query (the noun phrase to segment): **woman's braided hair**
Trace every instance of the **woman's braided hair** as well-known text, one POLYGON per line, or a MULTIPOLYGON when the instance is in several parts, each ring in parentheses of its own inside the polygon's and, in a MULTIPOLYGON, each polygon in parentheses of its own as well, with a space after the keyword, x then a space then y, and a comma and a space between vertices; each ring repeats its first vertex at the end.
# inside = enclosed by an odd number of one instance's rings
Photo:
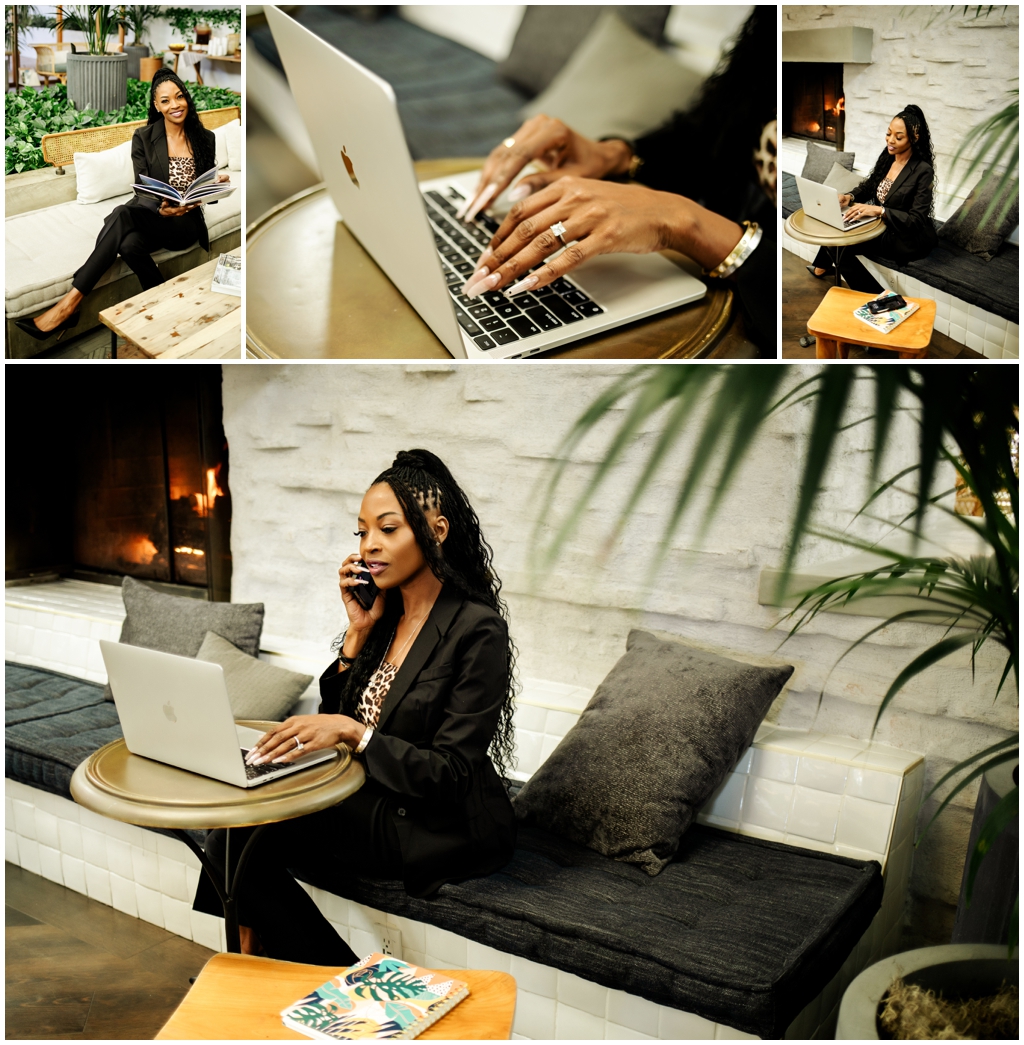
POLYGON ((160 84, 170 81, 181 90, 187 104, 187 112, 184 124, 184 131, 192 150, 197 177, 212 168, 216 162, 215 152, 209 145, 209 134, 203 126, 192 98, 184 82, 170 69, 165 67, 158 70, 154 75, 151 87, 148 117, 148 124, 152 124, 164 118, 155 106, 155 93, 160 84))
MULTIPOLYGON (((479 520, 467 497, 442 461, 427 450, 399 451, 391 467, 380 474, 370 486, 386 483, 395 494, 431 572, 448 588, 495 611, 508 623, 508 610, 501 596, 501 583, 492 567, 493 551, 482 535, 479 520), (442 550, 424 512, 437 508, 449 522, 449 531, 442 550)), ((385 591, 385 609, 348 673, 341 699, 341 713, 352 715, 364 690, 387 651, 404 606, 399 588, 385 591)), ((507 687, 490 753, 499 775, 506 776, 515 765, 513 724, 516 648, 509 636, 507 687)))
MULTIPOLYGON (((935 169, 935 162, 930 134, 923 112, 920 107, 910 104, 893 117, 904 122, 911 144, 911 157, 921 159, 931 167, 934 175, 935 169)), ((886 175, 893 162, 887 148, 883 148, 871 173, 865 183, 873 198, 878 185, 886 175)))

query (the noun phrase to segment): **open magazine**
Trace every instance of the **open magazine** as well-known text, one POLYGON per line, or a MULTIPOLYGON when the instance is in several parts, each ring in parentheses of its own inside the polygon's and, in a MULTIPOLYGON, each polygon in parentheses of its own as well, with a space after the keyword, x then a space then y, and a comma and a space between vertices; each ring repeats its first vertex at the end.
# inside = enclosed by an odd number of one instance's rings
POLYGON ((242 261, 240 256, 234 254, 222 253, 219 257, 211 287, 212 291, 237 297, 241 296, 242 261))
POLYGON ((133 188, 137 191, 165 199, 174 206, 183 206, 212 201, 224 198, 237 190, 228 184, 217 182, 218 169, 215 167, 197 177, 188 187, 183 194, 169 184, 145 175, 140 175, 140 183, 134 184, 133 188))

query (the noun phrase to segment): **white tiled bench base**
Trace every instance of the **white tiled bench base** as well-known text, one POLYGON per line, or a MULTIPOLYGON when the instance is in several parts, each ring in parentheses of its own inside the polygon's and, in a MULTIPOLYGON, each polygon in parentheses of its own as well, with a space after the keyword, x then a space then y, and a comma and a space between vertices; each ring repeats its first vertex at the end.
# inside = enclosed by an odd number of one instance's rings
MULTIPOLYGON (((929 285, 901 272, 873 263, 891 288, 906 296, 930 298, 936 301, 935 330, 991 359, 1019 358, 1019 325, 929 285)), ((809 262, 814 260, 818 247, 795 240, 784 231, 783 244, 785 249, 809 262)))

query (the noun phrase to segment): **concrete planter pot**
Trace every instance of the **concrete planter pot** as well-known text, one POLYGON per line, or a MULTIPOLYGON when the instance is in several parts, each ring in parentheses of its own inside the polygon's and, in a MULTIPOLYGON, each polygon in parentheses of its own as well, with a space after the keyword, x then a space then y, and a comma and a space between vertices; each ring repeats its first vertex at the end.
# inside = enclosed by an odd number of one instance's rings
POLYGON ((877 1039, 881 1037, 877 1020, 882 999, 895 979, 901 977, 908 982, 935 991, 941 990, 946 997, 973 998, 996 993, 1004 980, 1011 983, 1018 983, 1018 959, 1008 959, 1006 945, 958 944, 923 948, 894 955, 864 970, 848 987, 841 1002, 835 1036, 836 1040, 877 1039))
POLYGON ((93 55, 69 53, 67 57, 67 83, 68 97, 78 110, 90 108, 109 112, 125 107, 127 99, 128 55, 123 53, 106 55, 93 55))
POLYGON ((124 46, 124 53, 128 56, 127 71, 127 77, 133 79, 140 79, 140 59, 149 57, 150 51, 148 45, 133 44, 124 46))

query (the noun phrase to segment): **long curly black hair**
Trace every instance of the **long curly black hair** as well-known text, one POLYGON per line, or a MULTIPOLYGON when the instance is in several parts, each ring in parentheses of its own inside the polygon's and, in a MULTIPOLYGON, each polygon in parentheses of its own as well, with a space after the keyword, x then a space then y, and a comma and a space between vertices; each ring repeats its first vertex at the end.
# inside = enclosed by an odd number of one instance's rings
POLYGON ((215 150, 211 143, 211 135, 202 125, 192 98, 184 82, 169 68, 162 68, 154 75, 151 87, 148 117, 148 124, 152 124, 164 118, 155 106, 155 94, 158 87, 169 80, 181 90, 187 104, 187 113, 184 124, 184 130, 192 151, 197 176, 210 170, 216 163, 215 150))
MULTIPOLYGON (((428 450, 416 449, 399 452, 390 468, 381 473, 370 486, 386 483, 393 490, 413 531, 417 543, 430 569, 444 585, 466 598, 486 605, 508 622, 508 610, 501 596, 501 583, 493 569, 493 551, 482 535, 479 520, 467 497, 443 462, 428 450), (449 531, 443 547, 437 541, 424 512, 437 507, 449 522, 449 531)), ((386 653, 404 609, 400 588, 385 591, 385 610, 349 671, 341 697, 341 712, 352 716, 364 689, 386 653)), ((513 715, 517 649, 509 636, 507 687, 496 732, 489 751, 499 775, 506 777, 515 764, 513 715)), ((340 648, 341 637, 335 641, 335 648, 340 648)))
MULTIPOLYGON (((931 167, 934 175, 936 168, 930 132, 922 110, 918 106, 910 104, 892 118, 903 120, 911 142, 911 154, 913 158, 922 160, 931 167)), ((885 177, 893 162, 887 148, 883 148, 870 174, 863 184, 868 188, 873 197, 879 183, 885 177)))

